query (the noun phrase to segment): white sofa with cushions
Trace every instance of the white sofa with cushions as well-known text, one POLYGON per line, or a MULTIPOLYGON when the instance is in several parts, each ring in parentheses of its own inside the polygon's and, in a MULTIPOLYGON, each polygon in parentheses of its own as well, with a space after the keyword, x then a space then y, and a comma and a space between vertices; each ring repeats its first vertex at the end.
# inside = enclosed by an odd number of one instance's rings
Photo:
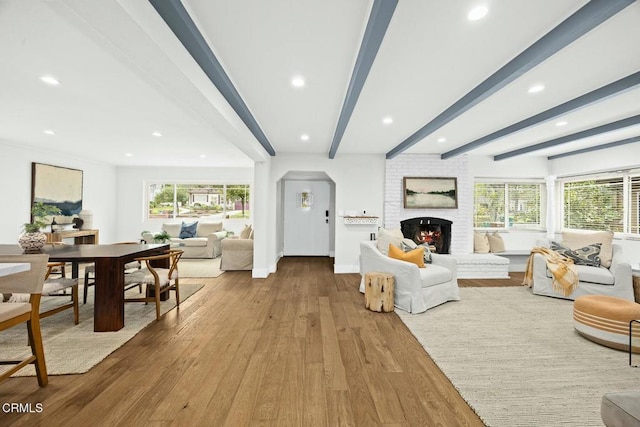
MULTIPOLYGON (((553 289, 552 276, 547 267, 544 257, 540 254, 534 254, 533 265, 533 281, 532 290, 534 294, 549 296, 573 300, 582 295, 609 295, 634 301, 632 270, 630 265, 623 255, 621 246, 613 243, 613 233, 608 231, 596 232, 585 232, 573 231, 562 233, 562 242, 557 242, 570 249, 575 250, 594 244, 601 243, 600 259, 601 266, 575 265, 579 280, 578 287, 570 295, 564 296, 553 289)), ((536 245, 550 248, 552 243, 547 240, 539 240, 536 245)))
MULTIPOLYGON (((227 236, 227 232, 223 228, 222 222, 202 222, 198 221, 197 223, 194 237, 181 238, 180 236, 183 229, 183 224, 187 226, 193 226, 193 223, 188 224, 180 223, 163 223, 162 228, 170 237, 169 243, 178 248, 184 251, 182 258, 215 258, 221 255, 221 241, 227 236)), ((146 233, 142 236, 145 241, 150 243, 154 242, 153 233, 146 233)))

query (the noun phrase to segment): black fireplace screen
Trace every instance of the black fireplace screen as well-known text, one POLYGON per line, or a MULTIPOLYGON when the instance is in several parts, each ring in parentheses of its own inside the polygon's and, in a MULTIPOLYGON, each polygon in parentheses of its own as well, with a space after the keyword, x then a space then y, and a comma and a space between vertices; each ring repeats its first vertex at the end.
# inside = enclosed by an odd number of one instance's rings
POLYGON ((445 219, 430 217, 422 217, 401 221, 401 230, 405 238, 411 239, 418 244, 427 244, 433 252, 444 254, 449 254, 451 238, 451 228, 452 222, 445 219))

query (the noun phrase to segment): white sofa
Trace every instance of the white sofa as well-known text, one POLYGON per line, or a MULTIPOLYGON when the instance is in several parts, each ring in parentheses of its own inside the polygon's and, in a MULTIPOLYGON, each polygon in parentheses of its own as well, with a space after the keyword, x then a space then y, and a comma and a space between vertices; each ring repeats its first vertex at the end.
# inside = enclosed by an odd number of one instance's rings
MULTIPOLYGON (((609 295, 634 301, 633 283, 631 265, 623 258, 622 247, 616 244, 611 244, 612 252, 610 268, 581 265, 575 265, 579 280, 578 287, 567 297, 553 290, 552 280, 552 274, 548 271, 545 259, 541 254, 534 254, 533 265, 533 281, 532 290, 534 294, 573 300, 582 295, 609 295)), ((539 240, 536 245, 550 248, 550 242, 546 240, 539 240)))
MULTIPOLYGON (((215 258, 221 255, 221 241, 227 236, 227 232, 223 230, 223 226, 221 222, 211 223, 213 222, 202 222, 198 221, 196 235, 195 237, 187 238, 179 238, 182 223, 163 223, 162 230, 166 232, 170 237, 169 243, 174 246, 184 251, 182 258, 215 258)), ((142 238, 149 243, 154 243, 153 233, 145 233, 142 238)))
POLYGON ((394 303, 396 307, 411 313, 421 313, 431 308, 449 301, 456 301, 460 299, 457 278, 457 264, 454 258, 446 255, 438 254, 432 254, 432 263, 425 268, 419 268, 416 264, 391 258, 379 251, 375 241, 365 241, 360 243, 360 272, 362 276, 360 287, 360 292, 365 293, 364 277, 366 273, 375 271, 393 274, 395 279, 394 296, 394 303))

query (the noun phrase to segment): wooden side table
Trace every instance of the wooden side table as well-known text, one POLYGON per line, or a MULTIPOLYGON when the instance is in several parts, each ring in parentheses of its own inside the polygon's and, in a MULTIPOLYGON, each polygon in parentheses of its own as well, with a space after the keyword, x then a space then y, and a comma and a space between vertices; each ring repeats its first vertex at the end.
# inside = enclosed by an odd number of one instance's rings
POLYGON ((365 274, 365 307, 372 311, 381 312, 392 312, 394 309, 394 277, 392 274, 381 272, 370 272, 365 274))
POLYGON ((634 294, 635 302, 640 303, 640 264, 636 263, 632 263, 634 264, 631 264, 632 270, 632 277, 634 294))

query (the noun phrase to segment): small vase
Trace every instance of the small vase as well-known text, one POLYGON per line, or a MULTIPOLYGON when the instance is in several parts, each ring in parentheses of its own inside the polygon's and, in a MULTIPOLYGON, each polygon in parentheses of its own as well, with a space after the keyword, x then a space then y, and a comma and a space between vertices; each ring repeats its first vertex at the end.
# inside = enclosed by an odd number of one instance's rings
POLYGON ((46 235, 41 232, 30 232, 22 234, 17 241, 25 253, 37 253, 41 252, 47 240, 46 235))

